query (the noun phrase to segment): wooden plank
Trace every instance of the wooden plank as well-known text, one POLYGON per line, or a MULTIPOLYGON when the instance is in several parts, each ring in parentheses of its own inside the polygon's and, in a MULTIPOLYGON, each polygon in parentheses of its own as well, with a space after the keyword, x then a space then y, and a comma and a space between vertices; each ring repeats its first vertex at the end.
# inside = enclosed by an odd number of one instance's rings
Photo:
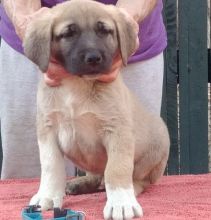
POLYGON ((208 172, 208 93, 207 83, 208 75, 207 42, 207 0, 185 0, 183 1, 179 1, 179 62, 180 88, 180 122, 181 162, 181 173, 191 173, 195 174, 208 172))
MULTIPOLYGON (((2 146, 1 133, 1 118, 0 120, 0 176, 1 174, 2 167, 3 155, 2 146)), ((1 36, 0 38, 0 47, 1 45, 1 36)))
POLYGON ((177 9, 176 4, 176 0, 164 0, 164 7, 163 16, 167 32, 168 44, 164 54, 165 66, 164 65, 165 70, 163 99, 163 103, 162 116, 164 117, 168 127, 170 136, 171 143, 169 159, 168 163, 168 167, 167 174, 179 174, 179 164, 178 141, 178 127, 177 96, 177 80, 178 76, 177 71, 177 56, 176 39, 177 33, 176 17, 177 9))
POLYGON ((210 84, 211 82, 211 49, 208 49, 208 80, 210 84))
POLYGON ((2 147, 1 134, 1 126, 0 128, 0 177, 1 175, 2 166, 3 156, 2 147))

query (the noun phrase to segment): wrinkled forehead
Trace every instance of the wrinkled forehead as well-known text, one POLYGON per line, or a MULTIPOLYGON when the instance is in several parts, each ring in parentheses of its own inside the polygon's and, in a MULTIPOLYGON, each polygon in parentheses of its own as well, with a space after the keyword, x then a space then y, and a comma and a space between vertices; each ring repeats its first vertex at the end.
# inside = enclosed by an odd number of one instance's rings
POLYGON ((111 15, 111 13, 109 13, 108 6, 107 6, 94 2, 90 4, 90 1, 87 2, 87 5, 83 0, 83 4, 79 4, 82 2, 80 0, 77 2, 78 1, 73 1, 71 5, 71 1, 54 8, 55 12, 54 17, 54 33, 57 34, 61 33, 67 27, 71 24, 75 24, 81 28, 82 30, 93 29, 98 22, 102 22, 103 23, 110 28, 115 29, 115 24, 111 15))

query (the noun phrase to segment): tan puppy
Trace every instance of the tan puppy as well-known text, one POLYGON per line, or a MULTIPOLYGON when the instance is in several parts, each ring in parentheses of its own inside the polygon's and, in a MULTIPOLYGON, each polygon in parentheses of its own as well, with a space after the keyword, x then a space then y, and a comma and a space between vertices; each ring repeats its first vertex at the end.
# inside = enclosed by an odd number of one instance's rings
POLYGON ((107 202, 104 209, 104 219, 129 219, 143 215, 142 209, 135 198, 148 184, 153 183, 162 176, 166 165, 169 152, 169 142, 168 131, 161 118, 147 112, 131 93, 121 79, 121 74, 113 83, 103 83, 95 80, 97 74, 106 72, 110 69, 115 56, 120 52, 124 63, 127 64, 127 58, 135 51, 137 33, 131 20, 123 13, 113 6, 107 6, 93 1, 83 0, 72 0, 72 1, 57 5, 52 10, 52 14, 36 20, 28 28, 24 42, 25 54, 39 66, 42 71, 46 71, 50 57, 54 57, 70 72, 75 76, 64 79, 60 87, 50 88, 42 80, 39 87, 38 96, 37 126, 41 165, 42 170, 40 187, 38 192, 31 200, 30 204, 39 204, 45 209, 62 206, 62 202, 65 192, 66 178, 64 160, 64 154, 68 157, 79 167, 91 173, 91 175, 70 182, 66 191, 73 193, 95 191, 99 185, 103 176, 107 195, 107 202))

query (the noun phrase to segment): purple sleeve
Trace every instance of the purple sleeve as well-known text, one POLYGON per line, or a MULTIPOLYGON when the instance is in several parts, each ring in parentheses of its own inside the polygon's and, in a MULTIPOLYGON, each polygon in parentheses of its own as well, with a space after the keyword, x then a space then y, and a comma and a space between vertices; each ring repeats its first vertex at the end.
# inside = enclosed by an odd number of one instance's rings
POLYGON ((11 47, 20 52, 23 53, 23 50, 21 41, 17 35, 15 31, 14 27, 7 15, 2 5, 0 5, 0 19, 1 17, 0 24, 0 35, 11 47))

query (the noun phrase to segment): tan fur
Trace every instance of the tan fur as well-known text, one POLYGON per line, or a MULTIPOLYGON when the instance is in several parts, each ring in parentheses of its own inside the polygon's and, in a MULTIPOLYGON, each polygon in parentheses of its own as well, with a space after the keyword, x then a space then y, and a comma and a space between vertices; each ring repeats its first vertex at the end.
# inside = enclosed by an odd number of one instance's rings
MULTIPOLYGON (((134 186, 137 194, 142 191, 150 183, 154 183, 163 173, 167 162, 169 151, 169 138, 167 129, 161 118, 150 113, 141 105, 128 89, 123 82, 120 74, 114 82, 110 83, 105 83, 76 76, 70 79, 67 78, 62 81, 62 86, 55 88, 50 88, 42 81, 40 84, 38 94, 38 107, 37 126, 39 142, 44 143, 48 142, 50 134, 54 136, 54 144, 80 168, 100 176, 104 176, 104 182, 114 189, 119 187, 127 189, 134 181, 134 186)), ((116 38, 111 41, 111 46, 120 49, 124 62, 126 62, 128 57, 135 49, 136 34, 133 30, 133 25, 129 24, 128 20, 118 11, 111 6, 100 6, 95 2, 85 3, 85 1, 75 0, 55 7, 52 17, 47 20, 48 24, 36 22, 33 27, 29 28, 25 41, 25 53, 44 70, 45 70, 50 56, 61 47, 50 39, 46 29, 38 29, 44 26, 53 26, 53 35, 56 35, 63 31, 63 27, 67 21, 70 13, 68 10, 74 11, 75 17, 82 10, 89 12, 84 9, 91 7, 93 12, 88 21, 83 20, 81 17, 77 17, 79 23, 86 28, 86 25, 91 24, 97 19, 102 18, 106 20, 110 25, 116 29, 116 38), (45 52, 44 59, 40 60, 38 55, 45 52), (49 40, 46 49, 43 43, 49 40), (51 55, 48 49, 50 43, 51 45, 51 55), (81 7, 79 10, 77 2, 81 3, 81 7), (67 6, 72 3, 72 7, 67 6), (129 34, 125 32, 129 30, 129 34)))

